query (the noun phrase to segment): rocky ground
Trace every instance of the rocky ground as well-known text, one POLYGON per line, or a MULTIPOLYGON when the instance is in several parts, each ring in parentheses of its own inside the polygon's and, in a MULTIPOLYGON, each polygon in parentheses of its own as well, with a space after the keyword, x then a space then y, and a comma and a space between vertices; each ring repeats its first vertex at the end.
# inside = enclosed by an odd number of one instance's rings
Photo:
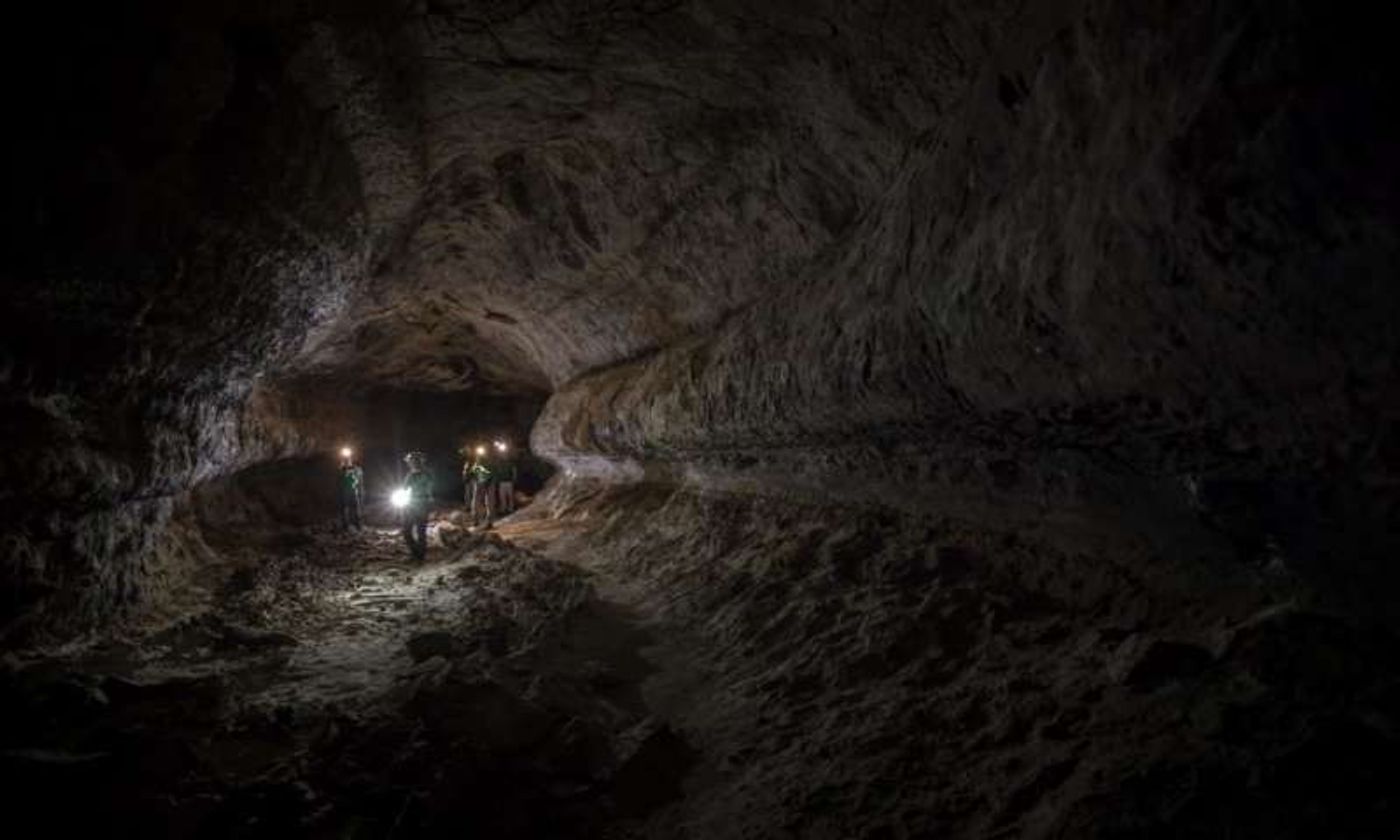
POLYGON ((626 488, 563 484, 489 533, 463 529, 459 515, 435 519, 428 562, 410 564, 394 530, 283 532, 219 549, 224 564, 204 609, 175 624, 116 640, 6 656, 0 741, 6 788, 27 815, 67 831, 100 827, 172 836, 794 837, 1386 837, 1398 813, 1387 764, 1400 742, 1400 646, 1392 633, 1294 599, 1285 561, 1229 567, 1230 544, 1202 538, 1197 557, 1172 557, 1137 531, 1069 517, 1001 531, 969 520, 706 494, 649 484, 626 488))
POLYGON ((1195 542, 1154 543, 1130 526, 1063 514, 1031 525, 988 524, 954 516, 904 516, 869 507, 833 508, 639 485, 628 490, 598 486, 558 492, 501 530, 515 542, 582 561, 668 640, 650 653, 664 668, 644 685, 648 699, 699 752, 680 796, 646 817, 641 831, 648 837, 1393 837, 1398 802, 1387 769, 1400 735, 1400 645, 1393 634, 1296 597, 1285 559, 1254 567, 1237 564, 1228 540, 1202 533, 1195 542))
POLYGON ((0 770, 13 826, 39 820, 46 834, 269 836, 1027 837, 1386 837, 1399 822, 1388 760, 1400 744, 1400 529, 1400 173, 1398 100, 1380 72, 1394 30, 1349 5, 1319 0, 934 0, 763 2, 743 0, 390 0, 185 3, 139 0, 92 10, 33 3, 12 49, 15 113, 1 217, 12 248, 0 281, 0 770), (443 520, 428 565, 407 566, 391 531, 347 537, 310 527, 333 509, 335 452, 353 443, 374 505, 398 479, 404 449, 423 449, 450 485, 462 443, 530 427, 528 451, 558 470, 546 496, 487 538, 443 520))
POLYGON ((228 560, 231 568, 209 610, 156 632, 64 650, 7 655, 3 673, 3 763, 7 798, 50 831, 110 828, 127 835, 379 837, 474 832, 487 836, 598 836, 604 821, 617 828, 676 793, 675 776, 687 766, 689 750, 676 734, 650 715, 637 686, 652 669, 639 651, 649 639, 623 607, 600 599, 590 573, 439 520, 427 564, 411 565, 393 531, 288 535, 228 560))

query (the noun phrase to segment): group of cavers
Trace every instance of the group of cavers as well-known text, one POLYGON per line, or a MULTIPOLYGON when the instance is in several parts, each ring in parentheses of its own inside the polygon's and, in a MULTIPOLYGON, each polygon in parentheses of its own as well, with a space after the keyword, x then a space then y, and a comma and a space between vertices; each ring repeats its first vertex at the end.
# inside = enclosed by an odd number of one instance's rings
MULTIPOLYGON (((470 525, 489 527, 497 517, 512 513, 516 510, 515 487, 518 471, 515 454, 507 442, 498 439, 489 446, 481 445, 461 450, 464 457, 462 478, 465 489, 464 500, 470 525)), ((403 458, 408 470, 401 483, 391 496, 391 503, 399 512, 402 534, 413 558, 420 560, 426 556, 428 515, 434 498, 432 477, 427 467, 427 458, 420 452, 410 452, 403 458)), ((342 451, 338 482, 341 526, 348 530, 361 528, 364 491, 364 474, 351 449, 345 447, 342 451)))

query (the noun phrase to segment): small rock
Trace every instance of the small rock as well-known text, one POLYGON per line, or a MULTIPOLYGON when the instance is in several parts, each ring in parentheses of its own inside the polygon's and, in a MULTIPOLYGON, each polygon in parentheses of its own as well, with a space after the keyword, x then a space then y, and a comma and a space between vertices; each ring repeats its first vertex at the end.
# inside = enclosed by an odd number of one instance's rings
POLYGON ((255 629, 232 624, 225 624, 221 627, 223 640, 227 643, 239 646, 254 648, 262 648, 288 646, 294 646, 299 644, 297 639, 285 633, 255 629))
POLYGON ((0 751, 0 760, 18 764, 51 765, 72 765, 89 763, 107 758, 109 754, 104 752, 82 753, 74 753, 58 750, 34 749, 13 749, 0 751))
POLYGON ((480 749, 503 753, 514 753, 537 744, 548 734, 554 721, 551 714, 500 684, 488 679, 468 679, 448 677, 437 683, 421 687, 407 705, 411 713, 423 720, 434 737, 455 741, 466 741, 480 749))
POLYGON ((416 635, 407 641, 406 646, 411 657, 415 663, 420 663, 434 657, 440 657, 449 658, 460 653, 462 646, 458 640, 448 632, 435 631, 416 635))
POLYGON ((222 716, 227 707, 228 687, 224 680, 217 676, 178 678, 148 683, 138 682, 115 676, 107 676, 99 688, 117 709, 144 717, 158 718, 171 722, 185 722, 204 721, 222 716))
POLYGON ((960 582, 972 573, 979 564, 980 559, 974 550, 960 546, 951 545, 938 547, 936 551, 936 571, 939 577, 947 584, 955 584, 960 582))
POLYGON ((640 816, 679 796, 683 780, 698 758, 698 752, 664 722, 653 729, 638 742, 636 748, 617 771, 612 784, 613 799, 619 811, 627 816, 640 816))
POLYGON ((1154 640, 1144 643, 1131 639, 1123 646, 1130 649, 1119 659, 1118 668, 1120 682, 1139 691, 1151 691, 1169 683, 1181 681, 1196 677, 1212 665, 1215 660, 1207 649, 1193 644, 1163 640, 1154 640))

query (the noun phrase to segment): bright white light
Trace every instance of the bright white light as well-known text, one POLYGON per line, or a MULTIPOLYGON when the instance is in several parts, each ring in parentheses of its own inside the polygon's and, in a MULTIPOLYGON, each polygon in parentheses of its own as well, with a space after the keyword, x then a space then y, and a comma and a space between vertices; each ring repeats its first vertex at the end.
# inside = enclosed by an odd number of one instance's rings
POLYGON ((340 451, 341 457, 347 459, 351 457, 354 451, 349 447, 343 447, 340 451))
POLYGON ((502 441, 495 441, 494 445, 498 451, 505 452, 507 449, 507 444, 502 441))
POLYGON ((391 495, 391 502, 394 507, 401 508, 407 507, 411 499, 411 493, 409 489, 405 488, 396 488, 391 495))
POLYGON ((475 452, 475 454, 479 456, 485 455, 487 450, 485 446, 477 446, 475 452))

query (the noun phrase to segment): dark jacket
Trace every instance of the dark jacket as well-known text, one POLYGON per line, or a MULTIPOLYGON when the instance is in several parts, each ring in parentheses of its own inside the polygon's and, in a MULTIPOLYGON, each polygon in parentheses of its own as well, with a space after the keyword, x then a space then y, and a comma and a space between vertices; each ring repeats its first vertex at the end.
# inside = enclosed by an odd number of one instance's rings
POLYGON ((410 491, 410 499, 406 510, 416 514, 425 514, 433 499, 433 491, 431 475, 427 471, 421 470, 412 470, 405 479, 404 486, 410 491))

